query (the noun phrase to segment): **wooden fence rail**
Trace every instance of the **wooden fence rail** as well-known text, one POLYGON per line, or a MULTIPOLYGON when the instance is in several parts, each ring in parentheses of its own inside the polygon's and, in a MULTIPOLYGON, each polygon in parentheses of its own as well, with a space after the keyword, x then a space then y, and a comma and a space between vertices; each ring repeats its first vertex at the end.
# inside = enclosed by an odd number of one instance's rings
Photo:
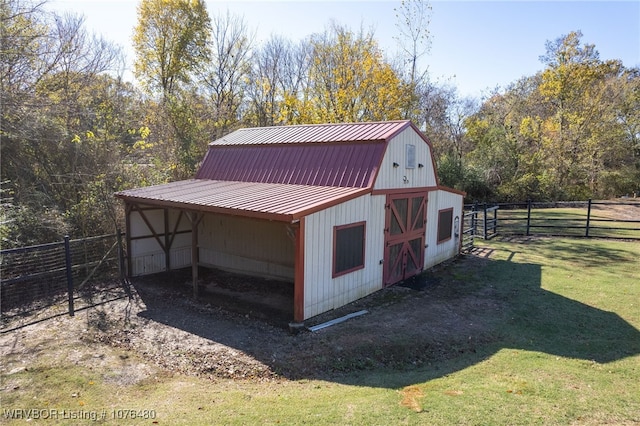
POLYGON ((489 239, 498 234, 509 235, 542 235, 609 238, 640 240, 640 201, 595 201, 591 200, 585 201, 556 202, 550 203, 529 201, 518 203, 500 203, 491 205, 483 204, 465 205, 467 211, 477 211, 482 217, 481 221, 483 229, 477 233, 485 239, 489 239))

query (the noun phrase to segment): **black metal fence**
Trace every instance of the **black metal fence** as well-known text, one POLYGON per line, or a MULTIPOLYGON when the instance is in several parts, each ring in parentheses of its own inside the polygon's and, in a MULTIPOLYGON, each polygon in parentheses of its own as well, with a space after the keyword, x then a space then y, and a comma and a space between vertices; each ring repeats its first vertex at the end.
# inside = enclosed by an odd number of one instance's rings
POLYGON ((520 203, 477 204, 464 206, 468 212, 477 212, 477 235, 485 239, 489 239, 499 234, 506 235, 533 235, 589 237, 627 239, 640 240, 640 201, 600 201, 540 202, 529 201, 520 203))
POLYGON ((464 253, 469 253, 473 250, 475 237, 478 235, 478 216, 479 212, 476 210, 472 210, 464 213, 463 216, 462 238, 461 247, 461 251, 464 253))
POLYGON ((0 312, 2 317, 1 328, 6 329, 15 326, 15 319, 22 319, 21 325, 63 314, 73 315, 77 310, 129 295, 128 283, 125 277, 123 260, 124 252, 122 236, 119 232, 115 234, 81 239, 72 239, 65 237, 64 241, 0 251, 0 312))

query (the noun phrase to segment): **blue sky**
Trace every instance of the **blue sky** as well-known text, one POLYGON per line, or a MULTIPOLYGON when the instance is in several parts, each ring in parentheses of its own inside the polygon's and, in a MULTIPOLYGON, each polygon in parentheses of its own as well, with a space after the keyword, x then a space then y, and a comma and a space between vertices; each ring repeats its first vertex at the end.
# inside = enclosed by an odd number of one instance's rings
MULTIPOLYGON (((451 83, 457 87, 461 95, 480 97, 496 87, 503 88, 520 77, 533 75, 544 67, 538 58, 545 53, 545 43, 575 30, 582 30, 584 43, 594 44, 602 59, 621 59, 626 67, 640 66, 640 1, 444 1, 432 1, 433 10, 431 24, 432 45, 430 53, 422 58, 421 68, 427 67, 432 80, 451 83)), ((226 2, 209 0, 207 4, 210 15, 226 11, 243 16, 249 27, 255 31, 257 43, 268 38, 273 32, 297 41, 314 32, 322 32, 332 19, 355 30, 360 28, 373 29, 378 42, 388 56, 394 56, 398 49, 394 37, 397 33, 394 9, 400 1, 365 0, 353 1, 289 1, 275 0, 226 2)), ((85 15, 87 28, 122 46, 127 53, 130 68, 132 63, 131 34, 137 20, 136 9, 137 1, 121 0, 50 0, 48 9, 85 15)))

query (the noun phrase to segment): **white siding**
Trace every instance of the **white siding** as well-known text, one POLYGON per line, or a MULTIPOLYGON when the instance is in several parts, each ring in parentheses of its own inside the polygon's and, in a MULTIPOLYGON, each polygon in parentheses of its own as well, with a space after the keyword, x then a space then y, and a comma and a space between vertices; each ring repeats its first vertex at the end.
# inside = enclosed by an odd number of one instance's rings
MULTIPOLYGON (((129 216, 130 245, 129 250, 131 258, 132 271, 129 272, 133 276, 137 276, 166 271, 166 257, 164 251, 143 219, 140 211, 132 211, 129 216)), ((171 233, 176 229, 176 234, 172 243, 170 253, 170 268, 176 269, 191 265, 191 226, 189 220, 184 214, 181 219, 178 210, 166 210, 168 229, 165 229, 165 210, 161 208, 151 208, 143 206, 138 206, 143 209, 143 213, 162 242, 166 244, 171 233), (176 224, 180 217, 180 222, 176 228, 176 224)))
POLYGON ((250 275, 256 275, 291 281, 294 279, 294 265, 295 243, 293 230, 287 228, 287 224, 279 222, 249 218, 216 214, 206 214, 203 219, 199 228, 199 258, 202 265, 250 275))
MULTIPOLYGON (((452 226, 452 238, 439 244, 437 241, 438 219, 438 212, 444 209, 453 208, 453 218, 458 217, 461 225, 462 218, 463 196, 455 193, 444 190, 429 191, 427 214, 427 228, 425 256, 425 269, 449 259, 457 255, 459 251, 459 238, 454 235, 455 231, 452 226)), ((459 226, 458 233, 462 231, 459 226)))
POLYGON ((390 140, 377 177, 374 187, 375 190, 393 189, 405 189, 419 187, 425 187, 436 186, 435 170, 433 168, 430 146, 411 128, 408 128, 390 140), (406 168, 407 144, 415 145, 415 168, 406 168), (394 162, 398 164, 398 168, 393 166, 394 162), (423 166, 419 168, 419 163, 423 166))
POLYGON ((383 258, 384 232, 385 196, 376 196, 366 195, 305 217, 304 271, 304 315, 306 319, 321 313, 344 305, 381 289, 383 280, 382 276, 383 266, 380 262, 383 258), (332 279, 333 263, 333 227, 362 221, 366 221, 365 252, 365 267, 332 279))

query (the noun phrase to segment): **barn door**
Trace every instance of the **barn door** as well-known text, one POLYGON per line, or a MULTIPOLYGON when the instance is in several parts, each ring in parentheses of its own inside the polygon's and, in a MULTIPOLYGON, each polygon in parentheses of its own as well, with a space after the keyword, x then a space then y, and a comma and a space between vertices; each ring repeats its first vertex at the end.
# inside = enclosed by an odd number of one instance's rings
POLYGON ((426 194, 417 194, 387 194, 385 237, 384 272, 384 282, 385 286, 391 285, 410 277, 421 271, 424 265, 424 252, 426 217, 426 194))

